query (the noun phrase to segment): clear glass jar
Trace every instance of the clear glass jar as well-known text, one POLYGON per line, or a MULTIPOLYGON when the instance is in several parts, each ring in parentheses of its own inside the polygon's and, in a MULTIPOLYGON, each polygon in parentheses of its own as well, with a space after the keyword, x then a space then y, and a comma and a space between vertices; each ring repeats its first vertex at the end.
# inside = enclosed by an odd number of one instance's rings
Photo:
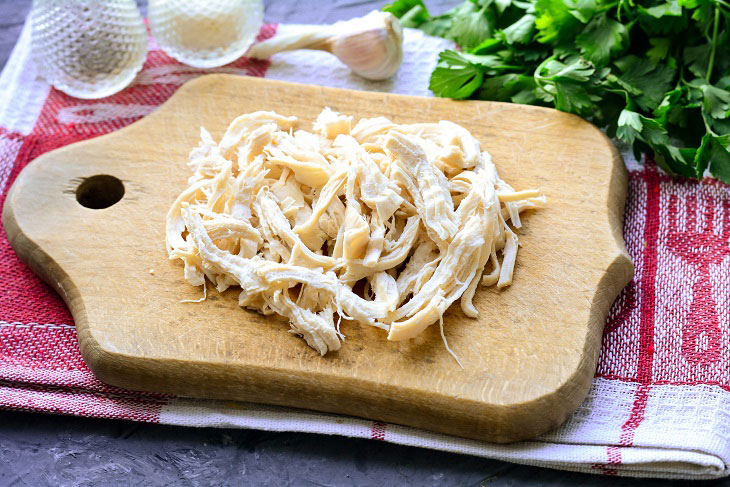
POLYGON ((134 0, 34 0, 31 12, 33 56, 41 75, 56 88, 74 97, 90 99, 108 96, 120 91, 130 84, 142 67, 146 59, 148 38, 142 17, 134 0))
POLYGON ((262 24, 264 8, 262 0, 149 0, 148 15, 152 33, 160 47, 168 54, 182 63, 199 68, 210 68, 227 64, 242 56, 254 41, 262 24))

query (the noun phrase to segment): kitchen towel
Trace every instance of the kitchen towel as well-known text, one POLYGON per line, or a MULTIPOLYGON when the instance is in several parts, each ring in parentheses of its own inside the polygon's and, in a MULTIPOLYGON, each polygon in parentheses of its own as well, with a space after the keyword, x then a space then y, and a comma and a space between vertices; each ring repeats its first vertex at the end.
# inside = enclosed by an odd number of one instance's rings
MULTIPOLYGON (((73 320, 61 299, 16 257, 4 232, 0 230, 0 408, 204 427, 251 428, 342 435, 493 458, 519 463, 609 475, 697 479, 721 477, 730 474, 730 284, 730 188, 714 181, 694 181, 669 178, 650 162, 639 164, 627 151, 623 153, 630 175, 624 227, 625 242, 636 268, 636 276, 616 300, 606 324, 598 367, 588 398, 562 427, 531 441, 502 445, 463 439, 395 425, 344 416, 240 402, 201 400, 129 391, 105 385, 93 376, 79 353, 73 320)), ((205 71, 184 66, 164 54, 151 39, 147 62, 134 84, 118 94, 101 100, 78 100, 65 95, 38 78, 30 54, 30 32, 27 24, 0 78, 0 206, 19 171, 36 156, 67 144, 111 132, 149 114, 188 79, 213 71, 350 88, 429 96, 428 81, 439 51, 451 44, 414 30, 405 30, 405 63, 395 78, 380 82, 363 81, 326 53, 308 51, 278 54, 269 61, 241 59, 224 67, 205 71)), ((261 29, 260 40, 276 34, 277 26, 267 25, 261 29)), ((277 32, 292 31, 298 27, 282 25, 277 32)))

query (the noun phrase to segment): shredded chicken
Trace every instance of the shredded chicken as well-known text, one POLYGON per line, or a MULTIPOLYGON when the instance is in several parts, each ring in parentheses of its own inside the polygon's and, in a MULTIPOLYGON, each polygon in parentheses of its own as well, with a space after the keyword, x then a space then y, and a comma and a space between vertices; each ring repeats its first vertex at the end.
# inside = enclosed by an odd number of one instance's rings
POLYGON ((383 117, 363 119, 353 126, 353 118, 325 108, 313 125, 313 133, 297 129, 298 119, 271 112, 254 112, 234 119, 218 144, 202 127, 200 144, 191 151, 188 164, 193 173, 186 188, 175 201, 167 214, 166 242, 170 259, 183 261, 185 278, 192 286, 205 286, 207 278, 220 293, 232 286, 240 286, 239 305, 266 315, 276 313, 289 319, 291 329, 322 355, 339 348, 344 337, 338 328, 341 318, 385 329, 389 340, 408 340, 438 321, 457 299, 466 316, 477 318, 478 312, 472 301, 478 285, 504 287, 511 284, 519 243, 514 228, 520 228, 519 212, 545 205, 545 198, 536 190, 515 191, 500 178, 490 156, 466 129, 451 122, 398 125, 383 117))

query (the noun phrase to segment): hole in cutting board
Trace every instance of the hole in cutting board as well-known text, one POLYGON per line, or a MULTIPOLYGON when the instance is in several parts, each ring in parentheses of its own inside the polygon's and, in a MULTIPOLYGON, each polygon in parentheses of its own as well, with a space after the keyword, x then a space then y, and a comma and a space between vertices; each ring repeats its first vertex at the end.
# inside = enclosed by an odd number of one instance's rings
POLYGON ((96 175, 84 179, 75 192, 77 201, 84 207, 92 209, 102 209, 107 208, 115 204, 121 200, 125 193, 125 189, 121 180, 111 175, 96 175))

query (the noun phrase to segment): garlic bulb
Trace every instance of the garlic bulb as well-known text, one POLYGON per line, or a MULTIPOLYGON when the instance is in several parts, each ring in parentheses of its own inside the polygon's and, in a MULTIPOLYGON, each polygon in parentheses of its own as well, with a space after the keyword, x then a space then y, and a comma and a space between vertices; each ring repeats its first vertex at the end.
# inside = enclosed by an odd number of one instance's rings
POLYGON ((247 55, 254 58, 263 59, 282 51, 302 49, 313 49, 326 51, 332 53, 358 75, 371 80, 383 80, 395 74, 401 64, 403 56, 403 33, 399 20, 390 13, 373 11, 366 16, 336 23, 328 26, 313 26, 296 33, 277 36, 252 47, 247 55))

